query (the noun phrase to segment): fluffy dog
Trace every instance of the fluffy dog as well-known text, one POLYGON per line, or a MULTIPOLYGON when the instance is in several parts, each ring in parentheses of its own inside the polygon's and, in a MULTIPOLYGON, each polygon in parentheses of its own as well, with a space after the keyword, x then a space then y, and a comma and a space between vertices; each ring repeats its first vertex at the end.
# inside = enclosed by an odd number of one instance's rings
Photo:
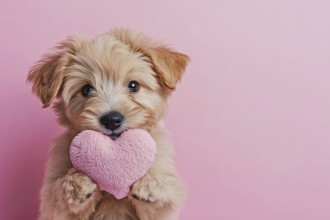
POLYGON ((41 194, 40 220, 121 220, 134 219, 148 220, 177 219, 179 209, 184 197, 184 190, 173 161, 173 151, 167 137, 163 122, 166 111, 167 99, 174 89, 181 78, 189 59, 187 55, 174 51, 163 45, 152 41, 144 35, 127 29, 116 29, 110 32, 99 35, 91 39, 79 36, 72 36, 59 43, 51 53, 45 55, 30 71, 28 81, 32 83, 32 90, 41 100, 44 107, 52 105, 58 116, 59 123, 67 128, 66 132, 56 140, 50 153, 41 194), (83 130, 95 130, 103 133, 114 139, 124 131, 133 128, 139 128, 147 130, 157 142, 157 151, 156 158, 152 166, 144 177, 134 183, 128 197, 117 201, 113 196, 99 190, 97 185, 87 176, 75 170, 72 166, 69 156, 69 148, 73 137, 83 130))

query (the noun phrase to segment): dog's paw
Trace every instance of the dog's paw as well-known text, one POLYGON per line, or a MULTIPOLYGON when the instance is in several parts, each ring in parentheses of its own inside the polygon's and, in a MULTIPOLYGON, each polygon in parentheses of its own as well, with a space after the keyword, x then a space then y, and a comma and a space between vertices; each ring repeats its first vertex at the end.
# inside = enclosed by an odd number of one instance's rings
POLYGON ((149 174, 147 174, 139 180, 133 184, 131 192, 131 196, 135 199, 140 201, 158 203, 156 204, 162 205, 169 202, 169 194, 168 190, 169 186, 167 186, 161 181, 155 177, 154 177, 149 174))
POLYGON ((89 177, 82 173, 76 171, 72 168, 70 169, 65 177, 63 184, 63 197, 67 204, 70 210, 74 213, 78 213, 91 203, 95 201, 95 200, 99 195, 99 191, 97 185, 89 177))

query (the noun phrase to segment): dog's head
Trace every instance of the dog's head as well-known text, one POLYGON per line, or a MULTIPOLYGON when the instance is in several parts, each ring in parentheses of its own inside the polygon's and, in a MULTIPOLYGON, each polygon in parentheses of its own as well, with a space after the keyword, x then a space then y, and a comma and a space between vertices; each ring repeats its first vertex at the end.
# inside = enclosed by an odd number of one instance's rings
POLYGON ((144 35, 125 29, 118 29, 109 33, 103 34, 91 39, 86 39, 78 36, 70 37, 58 45, 53 52, 44 56, 30 71, 28 79, 33 85, 33 91, 43 102, 44 107, 49 107, 55 99, 54 109, 58 112, 60 123, 73 129, 79 131, 87 129, 96 130, 114 136, 129 128, 141 128, 149 130, 164 116, 167 98, 174 89, 181 78, 189 59, 186 55, 174 51, 160 44, 156 44, 144 35))

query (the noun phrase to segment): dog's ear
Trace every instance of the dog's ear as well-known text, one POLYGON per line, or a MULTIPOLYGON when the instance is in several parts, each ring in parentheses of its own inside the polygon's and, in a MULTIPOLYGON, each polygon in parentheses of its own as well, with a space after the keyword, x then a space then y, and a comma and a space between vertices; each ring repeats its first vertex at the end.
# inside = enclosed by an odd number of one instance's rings
POLYGON ((155 72, 157 73, 162 84, 171 90, 175 89, 177 84, 180 80, 186 68, 189 58, 187 55, 174 51, 164 46, 160 46, 158 47, 142 47, 141 49, 150 59, 153 65, 155 72))
POLYGON ((70 37, 66 40, 61 42, 54 48, 52 52, 44 55, 42 59, 37 62, 30 70, 27 80, 28 82, 32 83, 32 91, 41 99, 44 108, 48 107, 58 95, 60 91, 64 78, 65 69, 70 65, 71 61, 71 56, 75 51, 79 47, 80 43, 76 37, 70 37))
POLYGON ((171 90, 175 89, 176 85, 180 80, 184 72, 189 59, 187 55, 174 51, 163 45, 155 42, 145 35, 130 29, 120 28, 111 30, 110 34, 122 42, 130 46, 132 50, 145 54, 150 60, 162 86, 171 90))

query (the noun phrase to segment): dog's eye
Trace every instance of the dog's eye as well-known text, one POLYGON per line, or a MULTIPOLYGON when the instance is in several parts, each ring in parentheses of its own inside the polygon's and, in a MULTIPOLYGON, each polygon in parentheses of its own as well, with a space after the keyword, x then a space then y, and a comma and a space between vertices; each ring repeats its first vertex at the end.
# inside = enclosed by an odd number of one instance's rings
POLYGON ((84 86, 83 85, 82 91, 82 95, 86 97, 91 96, 92 95, 93 87, 91 85, 87 84, 84 86))
POLYGON ((139 90, 139 86, 138 82, 134 81, 130 81, 128 84, 128 89, 129 87, 130 92, 137 92, 139 90))

